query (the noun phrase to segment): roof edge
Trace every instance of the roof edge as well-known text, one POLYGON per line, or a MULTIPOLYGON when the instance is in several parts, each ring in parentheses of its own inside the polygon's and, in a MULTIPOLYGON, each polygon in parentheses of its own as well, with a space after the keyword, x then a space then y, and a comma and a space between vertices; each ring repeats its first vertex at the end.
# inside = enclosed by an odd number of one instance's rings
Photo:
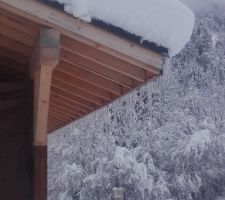
MULTIPOLYGON (((157 44, 153 42, 149 42, 148 40, 143 40, 142 37, 139 36, 131 33, 121 28, 105 22, 96 18, 92 18, 91 20, 91 24, 93 24, 93 25, 103 29, 116 35, 120 37, 131 41, 145 48, 160 54, 163 55, 168 56, 169 53, 168 48, 158 45, 157 44)), ((56 1, 48 0, 38 0, 54 8, 64 12, 64 4, 62 4, 56 1)))

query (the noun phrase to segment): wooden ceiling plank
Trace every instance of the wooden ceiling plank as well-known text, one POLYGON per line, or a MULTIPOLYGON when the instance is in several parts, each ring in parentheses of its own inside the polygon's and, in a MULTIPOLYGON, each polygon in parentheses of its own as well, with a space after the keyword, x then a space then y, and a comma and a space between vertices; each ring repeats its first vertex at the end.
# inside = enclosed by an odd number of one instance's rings
POLYGON ((58 129, 56 128, 60 125, 58 124, 54 121, 53 123, 53 120, 48 120, 48 132, 49 132, 54 129, 58 129))
POLYGON ((40 26, 37 25, 37 24, 30 22, 29 21, 18 16, 13 15, 1 9, 0 10, 0 23, 5 25, 8 26, 15 28, 15 29, 24 33, 30 36, 37 38, 39 34, 40 26))
POLYGON ((71 100, 72 101, 76 102, 83 105, 84 103, 85 105, 83 106, 88 105, 90 107, 95 108, 99 105, 97 104, 92 102, 83 98, 84 97, 81 97, 74 93, 75 94, 68 93, 64 91, 59 88, 57 88, 53 86, 52 85, 51 92, 54 94, 60 95, 60 97, 63 97, 71 100))
POLYGON ((82 111, 84 110, 79 109, 79 107, 75 107, 70 105, 64 104, 64 103, 57 100, 52 100, 51 103, 52 105, 58 108, 64 109, 65 111, 73 113, 81 116, 88 113, 87 111, 82 111))
MULTIPOLYGON (((125 87, 130 88, 128 89, 132 88, 132 79, 129 77, 115 71, 107 68, 103 66, 98 64, 90 65, 79 65, 80 62, 76 60, 76 61, 78 64, 76 66, 82 69, 86 70, 111 81, 115 82, 116 84, 120 84, 124 86, 125 87)), ((85 64, 84 62, 83 64, 85 64)))
POLYGON ((64 126, 69 122, 74 121, 80 117, 73 116, 75 117, 70 118, 72 117, 66 117, 56 113, 57 112, 49 111, 48 123, 50 123, 50 121, 54 121, 55 123, 53 124, 58 125, 62 126, 60 127, 59 127, 60 129, 63 125, 64 126))
POLYGON ((49 111, 49 117, 51 117, 51 116, 56 118, 63 122, 71 119, 71 118, 64 115, 59 114, 50 110, 49 111))
POLYGON ((91 84, 92 84, 108 91, 118 95, 121 95, 121 86, 117 84, 102 77, 85 70, 78 67, 72 63, 61 61, 59 65, 57 66, 57 70, 66 73, 70 75, 88 82, 91 84))
MULTIPOLYGON (((131 77, 133 77, 134 76, 129 77, 126 73, 122 73, 114 68, 110 66, 106 66, 103 64, 92 59, 93 58, 83 56, 78 53, 79 52, 76 53, 72 52, 67 49, 62 49, 61 59, 67 61, 67 60, 82 68, 84 68, 88 70, 106 78, 112 80, 117 83, 122 84, 128 87, 131 86, 131 77)), ((143 77, 143 72, 142 75, 143 77)))
POLYGON ((78 79, 62 72, 55 70, 53 74, 54 79, 59 80, 74 87, 78 88, 87 92, 109 101, 111 100, 111 93, 96 86, 94 86, 80 79, 78 79))
POLYGON ((14 61, 22 65, 24 65, 28 66, 29 62, 29 57, 23 56, 18 54, 14 51, 1 47, 0 48, 0 53, 1 57, 3 57, 10 60, 14 61))
POLYGON ((59 128, 59 124, 53 123, 51 119, 51 122, 49 119, 48 124, 48 134, 53 132, 59 128))
MULTIPOLYGON (((67 37, 62 37, 62 45, 63 49, 69 50, 72 58, 73 58, 73 61, 76 61, 76 64, 80 65, 89 66, 93 66, 100 65, 106 68, 113 70, 136 80, 144 82, 145 81, 145 77, 144 70, 141 68, 132 64, 117 58, 104 52, 102 52, 98 50, 97 49, 81 43, 81 42, 74 40, 70 39, 67 37)), ((64 54, 62 49, 62 55, 66 55, 66 53, 64 54)), ((69 58, 68 54, 67 55, 69 58)))
POLYGON ((50 112, 49 114, 49 118, 47 119, 57 121, 59 123, 61 123, 61 125, 68 123, 66 122, 70 120, 66 119, 62 119, 61 117, 54 114, 50 112))
POLYGON ((54 130, 52 131, 56 131, 57 129, 62 128, 70 124, 71 123, 72 123, 78 119, 68 121, 58 122, 56 118, 51 119, 53 118, 49 118, 49 121, 53 121, 53 120, 57 122, 58 123, 58 127, 54 130))
POLYGON ((94 103, 98 105, 102 105, 102 99, 94 95, 88 93, 84 91, 77 88, 75 88, 69 85, 64 83, 64 82, 54 79, 54 78, 53 76, 52 82, 52 86, 53 86, 62 90, 68 93, 75 94, 78 96, 79 96, 94 103))
POLYGON ((85 114, 91 111, 89 110, 81 108, 78 104, 78 106, 74 106, 73 104, 73 106, 65 104, 63 102, 53 99, 51 99, 51 104, 55 106, 60 108, 64 106, 66 108, 68 108, 68 111, 72 111, 70 112, 75 113, 81 115, 85 114))
POLYGON ((27 56, 27 57, 32 55, 33 49, 30 47, 23 45, 23 44, 11 39, 0 34, 0 46, 1 46, 8 49, 16 52, 21 55, 26 56, 27 56))
POLYGON ((72 106, 74 102, 75 103, 83 106, 91 110, 94 110, 95 109, 97 105, 91 102, 87 101, 86 100, 74 95, 70 96, 72 95, 66 96, 67 94, 61 90, 56 88, 52 87, 51 94, 51 98, 59 100, 64 102, 70 105, 71 104, 72 106))
POLYGON ((55 130, 57 130, 57 128, 51 128, 53 129, 48 128, 48 134, 54 133, 55 130))
POLYGON ((48 125, 48 133, 53 132, 54 129, 57 129, 57 126, 52 124, 52 123, 49 122, 48 125))
POLYGON ((73 118, 77 118, 82 116, 84 116, 73 112, 72 114, 72 112, 68 112, 66 109, 54 106, 52 106, 52 108, 50 110, 55 112, 60 115, 69 117, 75 119, 73 118), (65 114, 66 112, 67 114, 68 115, 65 114))
POLYGON ((62 115, 54 111, 50 110, 49 111, 49 116, 55 116, 55 117, 60 119, 64 121, 69 121, 74 119, 74 118, 66 116, 67 115, 62 115))
POLYGON ((53 133, 58 129, 61 128, 59 126, 55 125, 51 127, 50 125, 47 130, 49 132, 47 134, 49 135, 53 133))
POLYGON ((50 128, 53 129, 51 128, 56 128, 58 124, 54 121, 49 119, 48 120, 48 129, 50 128))
POLYGON ((75 115, 70 114, 72 113, 62 111, 61 109, 57 108, 53 105, 50 104, 49 111, 56 112, 58 114, 64 115, 68 117, 74 117, 75 115))
POLYGON ((149 65, 153 66, 158 69, 162 70, 163 62, 163 56, 144 48, 140 45, 125 39, 119 37, 112 33, 110 33, 92 25, 84 22, 71 16, 54 9, 40 2, 32 0, 28 1, 26 0, 22 0, 15 2, 15 0, 0 0, 0 7, 8 11, 12 12, 32 21, 54 28, 58 30, 63 34, 69 37, 94 47, 110 54, 126 59, 133 58, 130 60, 137 60, 149 65))
POLYGON ((71 122, 71 119, 65 118, 62 117, 57 115, 57 114, 50 112, 49 111, 48 124, 50 123, 50 122, 56 126, 58 126, 58 128, 62 128, 61 127, 66 125, 70 120, 71 122))
POLYGON ((17 41, 18 42, 19 42, 30 47, 33 47, 35 45, 36 39, 35 37, 32 37, 21 32, 11 27, 7 26, 3 24, 0 24, 1 29, 0 30, 0 34, 4 35, 4 36, 17 41))
POLYGON ((63 121, 51 115, 49 115, 48 118, 48 125, 50 122, 56 126, 60 126, 58 125, 64 123, 63 121))

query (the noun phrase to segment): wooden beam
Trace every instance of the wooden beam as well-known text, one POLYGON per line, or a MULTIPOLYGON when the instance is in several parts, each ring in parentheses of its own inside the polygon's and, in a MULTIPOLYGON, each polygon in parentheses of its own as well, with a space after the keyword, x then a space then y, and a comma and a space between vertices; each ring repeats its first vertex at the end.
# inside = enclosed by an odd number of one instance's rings
POLYGON ((34 145, 47 145, 47 138, 46 134, 49 103, 52 74, 54 69, 59 61, 59 55, 60 51, 59 47, 60 41, 60 33, 52 29, 43 28, 41 30, 39 43, 36 50, 34 55, 33 55, 30 68, 31 72, 34 76, 35 84, 35 98, 34 96, 35 104, 35 110, 34 108, 35 114, 35 127, 34 145))
POLYGON ((40 36, 36 50, 33 55, 31 60, 30 71, 31 75, 34 79, 34 191, 34 200, 47 200, 47 147, 48 117, 49 103, 51 84, 52 72, 58 63, 59 62, 60 48, 60 35, 58 31, 51 29, 46 28, 42 28, 40 32, 40 36))
POLYGON ((99 87, 115 94, 120 95, 121 95, 121 86, 98 75, 99 74, 94 74, 90 72, 80 68, 75 65, 75 64, 68 62, 61 61, 57 67, 57 71, 58 70, 65 73, 70 74, 70 75, 83 80, 90 83, 91 84, 99 87))
POLYGON ((106 100, 109 101, 111 100, 111 93, 99 87, 91 85, 92 84, 88 83, 87 82, 77 78, 64 73, 56 70, 55 71, 53 75, 54 79, 59 80, 74 87, 78 88, 96 96, 97 96, 106 100))
POLYGON ((54 28, 58 30, 63 34, 67 36, 82 42, 93 47, 101 50, 117 57, 119 56, 124 59, 129 60, 129 58, 140 61, 146 64, 162 70, 163 60, 163 56, 146 49, 139 45, 133 42, 128 41, 108 32, 98 28, 90 24, 85 23, 81 21, 52 8, 37 1, 31 0, 22 0, 15 2, 15 0, 0 0, 0 7, 13 13, 35 22, 41 24, 54 28))

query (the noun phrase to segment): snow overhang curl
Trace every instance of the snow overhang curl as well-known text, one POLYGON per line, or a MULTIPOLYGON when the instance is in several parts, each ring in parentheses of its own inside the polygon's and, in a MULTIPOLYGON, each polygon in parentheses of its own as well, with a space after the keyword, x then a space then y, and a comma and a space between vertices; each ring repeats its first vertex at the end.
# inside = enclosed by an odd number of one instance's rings
POLYGON ((146 40, 150 42, 153 42, 158 45, 168 48, 170 56, 173 56, 180 52, 185 45, 190 39, 194 27, 195 17, 192 11, 185 5, 178 0, 55 0, 65 5, 65 11, 87 22, 91 22, 91 19, 95 18, 120 28, 132 34, 142 37, 142 40, 146 40))

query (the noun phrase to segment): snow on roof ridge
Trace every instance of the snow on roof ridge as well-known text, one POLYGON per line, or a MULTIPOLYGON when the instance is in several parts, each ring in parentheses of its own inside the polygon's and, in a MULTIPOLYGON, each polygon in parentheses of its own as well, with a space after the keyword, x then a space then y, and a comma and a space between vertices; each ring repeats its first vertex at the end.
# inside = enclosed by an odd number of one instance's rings
POLYGON ((128 32, 141 37, 144 40, 155 43, 160 46, 163 46, 169 49, 170 56, 173 56, 180 52, 185 45, 190 39, 194 27, 195 17, 192 11, 186 6, 178 0, 108 0, 53 0, 65 5, 65 11, 87 22, 91 22, 92 18, 98 19, 115 26, 119 27, 128 32))

